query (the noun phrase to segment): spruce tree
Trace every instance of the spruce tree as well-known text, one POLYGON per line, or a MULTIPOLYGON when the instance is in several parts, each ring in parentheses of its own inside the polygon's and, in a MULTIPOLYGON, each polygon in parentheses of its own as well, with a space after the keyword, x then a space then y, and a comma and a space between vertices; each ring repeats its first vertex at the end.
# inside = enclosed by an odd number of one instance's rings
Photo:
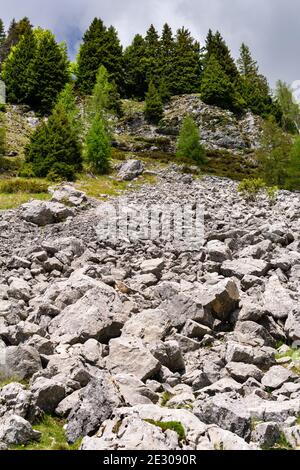
POLYGON ((80 139, 76 130, 71 124, 67 110, 61 106, 54 110, 47 122, 42 122, 36 129, 32 135, 29 143, 25 150, 25 166, 24 171, 28 171, 29 167, 31 173, 38 177, 53 177, 53 174, 59 176, 59 172, 64 178, 66 174, 75 176, 75 172, 81 170, 82 166, 81 146, 80 139))
POLYGON ((168 24, 166 23, 163 28, 161 39, 160 52, 160 81, 159 88, 161 97, 163 102, 167 102, 172 95, 173 91, 172 86, 173 83, 177 83, 175 77, 173 76, 174 72, 175 56, 175 43, 173 35, 172 30, 168 24))
POLYGON ((124 55, 125 77, 125 84, 126 96, 129 98, 136 98, 143 99, 147 90, 146 71, 145 57, 146 53, 146 46, 145 41, 142 36, 138 34, 134 38, 132 44, 125 50, 124 55))
POLYGON ((148 91, 146 95, 145 106, 144 112, 145 118, 148 122, 154 124, 158 124, 161 119, 162 119, 163 115, 163 108, 162 101, 157 89, 152 81, 151 81, 149 85, 148 91))
POLYGON ((177 142, 176 155, 179 158, 190 158, 198 164, 203 164, 206 159, 206 153, 204 148, 201 143, 199 129, 192 116, 188 115, 183 120, 182 124, 177 142))
POLYGON ((57 101, 54 107, 53 112, 58 111, 61 107, 65 111, 68 117, 70 124, 75 131, 80 136, 83 130, 82 127, 82 122, 79 109, 76 103, 76 99, 74 89, 74 83, 67 83, 63 90, 62 90, 58 96, 57 101))
POLYGON ((160 52, 160 44, 159 37, 158 33, 152 23, 146 34, 145 39, 145 55, 144 59, 146 71, 146 80, 148 85, 152 81, 157 85, 159 84, 160 66, 159 62, 160 52))
POLYGON ((185 28, 181 28, 177 32, 176 40, 175 44, 174 61, 173 73, 171 76, 171 80, 170 87, 172 91, 172 94, 186 94, 199 92, 201 69, 200 50, 200 46, 198 42, 194 41, 189 31, 185 28))
POLYGON ((210 29, 206 39, 206 47, 205 45, 206 53, 205 62, 207 63, 212 55, 216 58, 220 65, 223 69, 228 77, 235 82, 239 79, 239 75, 238 70, 232 57, 229 49, 226 43, 218 30, 214 35, 210 29))
POLYGON ((26 17, 17 22, 13 19, 10 25, 5 39, 0 46, 0 65, 4 62, 10 53, 12 47, 16 45, 24 35, 32 31, 32 26, 29 19, 26 17))
POLYGON ((7 100, 13 103, 28 103, 30 95, 32 94, 32 76, 30 68, 36 53, 36 40, 33 33, 30 29, 20 40, 16 46, 12 50, 2 67, 2 77, 5 82, 6 86, 7 100))
POLYGON ((203 101, 208 104, 218 106, 225 109, 237 110, 241 108, 243 104, 239 99, 236 93, 233 83, 219 63, 215 56, 211 55, 205 67, 201 82, 201 96, 203 101))
POLYGON ((256 114, 266 117, 270 114, 274 113, 275 109, 274 109, 267 79, 259 73, 259 69, 256 61, 252 57, 249 47, 242 43, 240 50, 240 56, 237 62, 239 67, 240 75, 240 79, 238 87, 245 102, 245 107, 246 107, 256 114))
POLYGON ((87 162, 90 166, 92 170, 99 174, 103 174, 107 173, 110 167, 111 147, 111 142, 108 130, 105 121, 103 117, 99 112, 94 117, 90 128, 87 134, 85 144, 86 149, 85 152, 85 158, 87 162))
POLYGON ((83 38, 83 42, 80 47, 78 59, 78 64, 77 85, 80 91, 85 94, 91 94, 96 80, 96 76, 100 65, 104 65, 110 76, 111 80, 115 80, 116 84, 121 88, 124 86, 123 79, 123 63, 122 48, 116 30, 111 26, 108 30, 101 19, 95 18, 83 38))
POLYGON ((37 46, 35 55, 30 65, 30 70, 32 86, 31 94, 29 98, 29 104, 42 114, 46 114, 50 112, 56 101, 59 94, 70 79, 69 66, 66 49, 64 45, 60 45, 56 42, 53 34, 49 31, 38 30, 36 33, 37 41, 37 46))

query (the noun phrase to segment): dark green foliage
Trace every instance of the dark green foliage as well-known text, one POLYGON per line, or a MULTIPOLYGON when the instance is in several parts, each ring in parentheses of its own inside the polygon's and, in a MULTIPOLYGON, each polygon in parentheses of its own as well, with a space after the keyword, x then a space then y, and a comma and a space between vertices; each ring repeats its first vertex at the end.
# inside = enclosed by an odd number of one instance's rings
POLYGON ((211 55, 206 65, 202 76, 201 85, 201 96, 204 102, 211 105, 215 105, 225 109, 238 110, 242 109, 243 105, 242 98, 237 93, 233 83, 214 55, 211 55))
MULTIPOLYGON (((47 177, 53 170, 57 173, 59 168, 56 164, 59 163, 73 167, 74 171, 79 171, 82 165, 81 152, 81 145, 79 139, 78 134, 71 125, 67 111, 60 107, 54 111, 52 115, 49 117, 48 122, 42 122, 37 128, 31 137, 30 142, 25 151, 26 160, 26 164, 30 164, 34 175, 38 177, 47 177)), ((65 166, 63 170, 65 173, 65 166)))
POLYGON ((288 172, 288 168, 290 160, 291 148, 292 143, 290 136, 284 133, 276 123, 274 118, 270 118, 264 122, 260 148, 257 152, 257 156, 259 163, 261 176, 268 186, 277 186, 280 188, 284 188, 286 183, 288 172))
POLYGON ((125 88, 127 97, 140 98, 144 98, 147 89, 146 72, 146 68, 144 59, 146 52, 146 46, 145 41, 142 36, 138 34, 134 38, 132 44, 125 50, 124 54, 125 76, 125 88))
POLYGON ((91 94, 96 80, 96 76, 100 65, 104 65, 109 73, 111 79, 115 81, 118 87, 123 87, 123 63, 122 48, 116 30, 112 27, 107 29, 100 18, 95 18, 84 36, 82 44, 80 48, 78 59, 77 86, 82 93, 91 94))
POLYGON ((146 75, 146 81, 148 85, 151 81, 157 85, 158 85, 160 72, 160 65, 159 61, 160 53, 160 42, 158 33, 152 23, 146 34, 145 39, 145 51, 144 64, 146 75))
POLYGON ((2 68, 2 77, 5 82, 6 86, 7 100, 13 103, 28 103, 30 99, 29 97, 32 93, 32 82, 31 65, 36 53, 36 40, 32 30, 29 30, 20 40, 18 44, 8 57, 2 68))
POLYGON ((37 30, 33 32, 30 29, 20 40, 12 51, 3 65, 3 69, 2 76, 6 84, 8 100, 14 103, 21 103, 28 104, 42 114, 46 114, 50 112, 56 100, 58 95, 69 79, 68 59, 65 47, 57 44, 53 35, 50 31, 37 30))
POLYGON ((242 43, 240 50, 240 56, 238 60, 238 63, 240 74, 239 88, 245 102, 245 107, 249 109, 255 114, 266 117, 272 114, 276 116, 277 112, 276 107, 273 103, 267 79, 259 73, 259 69, 256 61, 252 57, 249 47, 242 43))
POLYGON ((8 30, 7 36, 4 41, 0 44, 0 64, 1 66, 8 56, 13 46, 14 46, 18 43, 22 36, 32 31, 32 26, 28 18, 24 16, 24 18, 17 22, 13 19, 8 30))
POLYGON ((163 107, 161 98, 157 89, 151 80, 148 91, 146 95, 144 115, 146 120, 150 123, 154 124, 158 124, 161 119, 162 119, 163 115, 163 107))
POLYGON ((74 181, 76 178, 75 170, 73 166, 67 164, 65 163, 57 162, 52 165, 52 166, 50 171, 48 172, 47 177, 50 181, 58 182, 61 181, 74 181))
POLYGON ((229 78, 234 81, 238 80, 239 76, 238 70, 232 57, 229 49, 221 35, 218 30, 214 35, 210 29, 206 39, 206 53, 205 62, 207 63, 212 55, 216 58, 218 62, 229 78))
POLYGON ((57 44, 53 34, 49 31, 40 31, 38 36, 36 52, 33 61, 31 62, 30 69, 32 84, 31 94, 29 100, 29 104, 43 114, 49 113, 56 101, 59 94, 70 78, 69 73, 67 54, 64 46, 57 44))
POLYGON ((290 159, 287 166, 286 183, 286 188, 290 190, 295 190, 300 191, 300 137, 297 137, 293 144, 290 154, 290 159))
POLYGON ((172 94, 186 94, 199 92, 200 84, 201 67, 200 52, 200 44, 194 40, 188 29, 182 28, 177 31, 174 55, 174 61, 173 72, 170 78, 171 80, 170 87, 172 94))
POLYGON ((190 158, 197 163, 200 164, 204 163, 206 159, 206 154, 205 150, 200 141, 200 135, 199 130, 197 125, 191 116, 186 116, 183 121, 179 136, 177 143, 176 156, 179 158, 190 158))
POLYGON ((86 137, 86 160, 91 167, 92 170, 99 174, 104 174, 108 172, 110 166, 111 148, 111 142, 109 134, 107 130, 105 122, 103 118, 100 113, 97 113, 93 119, 91 126, 86 137))

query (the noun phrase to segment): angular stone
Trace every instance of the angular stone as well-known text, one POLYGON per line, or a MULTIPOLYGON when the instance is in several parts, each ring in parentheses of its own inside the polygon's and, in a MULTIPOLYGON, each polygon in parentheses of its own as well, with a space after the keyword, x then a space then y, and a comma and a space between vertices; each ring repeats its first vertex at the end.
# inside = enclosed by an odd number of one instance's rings
POLYGON ((268 281, 265 288, 264 297, 264 304, 265 310, 269 313, 276 319, 286 319, 292 311, 293 312, 296 308, 296 304, 292 299, 288 291, 283 286, 280 282, 277 276, 272 276, 268 281))
POLYGON ((296 380, 299 377, 291 371, 281 366, 273 366, 264 376, 262 380, 262 384, 266 387, 268 387, 272 389, 276 389, 281 387, 281 386, 287 382, 291 382, 296 380))
POLYGON ((242 258, 244 259, 239 259, 231 261, 226 261, 222 264, 221 269, 222 274, 228 277, 230 276, 234 276, 241 279, 245 276, 255 276, 259 277, 263 276, 268 272, 270 265, 266 262, 262 260, 259 260, 251 258, 242 258))
POLYGON ((20 217, 28 222, 32 223, 39 226, 43 226, 56 223, 61 222, 71 216, 74 216, 74 212, 69 208, 62 204, 57 203, 53 202, 35 200, 28 203, 24 204, 20 207, 20 217))
POLYGON ((114 339, 110 341, 109 346, 110 351, 107 360, 107 366, 113 374, 125 373, 126 374, 132 374, 141 380, 144 381, 154 376, 160 370, 160 362, 146 349, 141 340, 129 337, 119 337, 121 338, 114 339))

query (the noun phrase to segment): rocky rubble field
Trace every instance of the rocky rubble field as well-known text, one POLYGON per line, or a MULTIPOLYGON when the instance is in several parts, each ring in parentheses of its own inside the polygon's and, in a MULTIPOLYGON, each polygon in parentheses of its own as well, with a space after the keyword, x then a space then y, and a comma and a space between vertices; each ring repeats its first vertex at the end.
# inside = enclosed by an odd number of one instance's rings
POLYGON ((96 228, 101 217, 101 202, 90 200, 74 188, 64 187, 54 191, 51 202, 33 201, 18 209, 0 213, 0 377, 8 384, 0 387, 0 449, 40 439, 40 433, 33 426, 44 413, 64 418, 67 440, 72 444, 82 438, 80 449, 147 449, 238 450, 300 447, 300 302, 300 194, 281 191, 276 203, 272 204, 262 197, 257 203, 247 203, 238 195, 236 182, 210 177, 195 180, 189 175, 182 175, 174 166, 158 172, 157 186, 148 185, 126 195, 128 200, 146 203, 202 201, 205 205, 205 245, 197 252, 182 251, 178 246, 158 240, 129 242, 125 240, 102 242, 97 239, 96 228))

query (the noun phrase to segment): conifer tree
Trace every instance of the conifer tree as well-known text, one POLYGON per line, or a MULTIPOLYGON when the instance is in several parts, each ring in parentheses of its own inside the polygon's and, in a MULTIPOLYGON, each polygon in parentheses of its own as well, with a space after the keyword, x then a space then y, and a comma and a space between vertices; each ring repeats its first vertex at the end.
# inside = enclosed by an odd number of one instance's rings
POLYGON ((234 86, 232 82, 223 69, 214 55, 211 55, 205 67, 201 82, 201 96, 204 102, 208 104, 218 106, 225 109, 238 110, 242 107, 243 103, 241 102, 236 94, 234 86))
POLYGON ((111 26, 108 30, 101 19, 95 18, 83 38, 83 42, 80 47, 78 59, 78 65, 77 86, 82 93, 91 94, 96 80, 96 76, 100 65, 104 65, 110 76, 111 80, 115 80, 117 86, 123 88, 123 63, 122 48, 116 30, 111 26))
POLYGON ((163 102, 167 102, 172 95, 172 84, 177 81, 174 76, 175 52, 175 42, 173 36, 172 30, 168 24, 166 23, 163 28, 161 39, 160 52, 160 80, 159 89, 161 97, 163 102))
POLYGON ((70 79, 68 58, 65 45, 60 45, 56 42, 53 34, 47 30, 36 30, 37 42, 36 53, 30 65, 30 70, 32 86, 31 94, 29 100, 29 104, 43 114, 49 113, 54 105, 59 94, 70 79))
POLYGON ((174 63, 171 86, 172 94, 186 94, 199 92, 201 69, 200 50, 200 46, 198 42, 194 41, 189 31, 185 28, 181 28, 177 32, 176 40, 175 44, 174 63))
POLYGON ((53 175, 65 177, 66 174, 74 178, 76 171, 80 171, 82 166, 81 145, 79 135, 72 125, 67 111, 63 106, 59 106, 52 113, 47 122, 42 122, 36 129, 32 135, 29 143, 25 150, 25 166, 24 171, 28 171, 29 167, 32 174, 38 177, 53 177, 53 175))
POLYGON ((32 26, 29 19, 26 17, 17 22, 14 18, 10 25, 5 39, 0 46, 0 65, 4 62, 8 56, 13 46, 15 46, 24 35, 32 31, 32 26))
POLYGON ((99 174, 103 174, 107 173, 110 167, 111 147, 111 142, 108 130, 105 121, 103 117, 99 112, 94 117, 90 128, 87 134, 86 139, 86 148, 85 157, 92 170, 99 174))
POLYGON ((159 82, 160 66, 159 62, 160 52, 160 44, 159 37, 158 33, 152 23, 146 34, 145 39, 145 55, 144 59, 146 71, 146 81, 148 85, 152 80, 157 86, 159 82))
POLYGON ((145 41, 141 35, 137 34, 134 38, 132 44, 125 50, 124 54, 125 76, 125 84, 126 96, 129 98, 136 98, 143 99, 147 90, 146 71, 145 57, 146 53, 146 46, 145 41))
POLYGON ((145 118, 149 123, 156 124, 162 119, 163 115, 163 108, 162 101, 157 89, 151 80, 148 91, 146 95, 144 115, 145 115, 145 118))
POLYGON ((68 117, 70 123, 72 127, 78 134, 80 136, 82 132, 82 125, 80 113, 79 109, 76 103, 76 99, 74 89, 74 83, 67 83, 64 88, 59 94, 53 110, 55 112, 62 108, 64 109, 68 117))
POLYGON ((101 64, 97 73, 95 85, 93 89, 93 93, 89 101, 89 112, 94 115, 98 113, 102 114, 107 113, 119 114, 121 110, 120 96, 117 89, 116 85, 114 81, 110 82, 109 79, 109 75, 107 69, 101 64))
POLYGON ((229 49, 226 43, 218 30, 214 35, 210 29, 206 39, 206 47, 205 45, 206 53, 205 62, 207 63, 212 55, 216 58, 220 65, 223 69, 228 77, 235 82, 238 80, 239 76, 238 70, 232 57, 229 49))
POLYGON ((36 53, 36 40, 32 30, 29 30, 20 40, 16 46, 11 51, 7 59, 2 66, 2 77, 5 82, 6 86, 7 100, 13 103, 28 103, 30 95, 32 94, 32 76, 30 68, 36 53))
POLYGON ((180 132, 177 143, 176 156, 179 158, 190 158, 198 164, 204 163, 206 159, 206 153, 204 148, 201 143, 200 139, 200 135, 198 127, 192 117, 193 116, 187 115, 183 120, 180 132))
POLYGON ((275 111, 273 105, 269 87, 267 80, 264 76, 259 73, 259 69, 256 61, 252 57, 249 47, 242 43, 240 50, 240 56, 238 60, 238 64, 240 73, 240 80, 238 86, 241 94, 245 102, 245 107, 249 108, 254 113, 266 117, 275 111))

